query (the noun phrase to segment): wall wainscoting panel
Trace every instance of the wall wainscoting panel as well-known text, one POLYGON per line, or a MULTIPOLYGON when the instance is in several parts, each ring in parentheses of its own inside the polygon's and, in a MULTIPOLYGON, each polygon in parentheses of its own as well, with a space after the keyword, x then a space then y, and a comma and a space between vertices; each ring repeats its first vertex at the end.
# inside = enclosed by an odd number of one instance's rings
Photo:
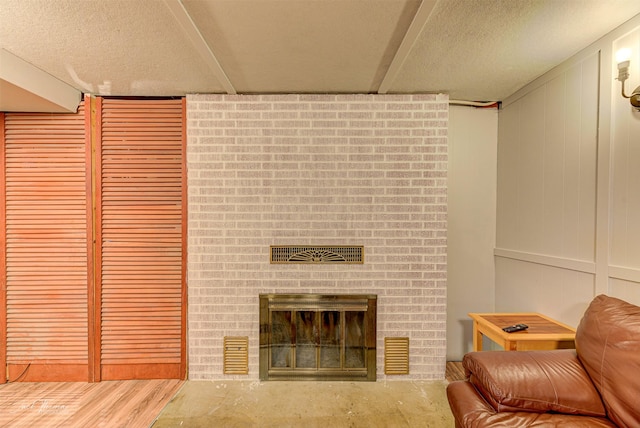
POLYGON ((595 293, 599 261, 596 257, 598 203, 607 199, 598 195, 598 177, 603 177, 598 166, 599 84, 601 66, 599 52, 593 52, 554 75, 516 100, 505 103, 500 111, 498 124, 497 213, 495 261, 495 310, 505 312, 541 312, 575 327, 595 293))
POLYGON ((189 375, 191 379, 258 379, 259 293, 377 294, 378 300, 377 378, 384 379, 384 336, 402 336, 411 339, 410 372, 406 379, 444 379, 446 331, 448 96, 438 95, 188 95, 187 104, 189 216, 188 231, 189 345, 189 375), (270 263, 270 247, 279 245, 324 246, 363 246, 366 256, 363 264, 317 263, 270 263), (249 375, 224 375, 222 355, 224 336, 247 336, 249 340, 249 375))

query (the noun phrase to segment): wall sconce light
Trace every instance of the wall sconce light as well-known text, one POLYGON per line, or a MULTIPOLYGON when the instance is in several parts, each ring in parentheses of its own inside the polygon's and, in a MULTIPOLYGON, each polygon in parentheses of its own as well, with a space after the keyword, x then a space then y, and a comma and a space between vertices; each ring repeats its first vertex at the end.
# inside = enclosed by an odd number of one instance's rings
POLYGON ((618 69, 618 75, 617 80, 621 81, 622 86, 621 93, 623 97, 629 99, 632 106, 640 112, 640 86, 637 87, 629 96, 625 94, 625 82, 629 77, 629 70, 631 54, 631 50, 626 48, 619 50, 616 54, 616 58, 618 69))

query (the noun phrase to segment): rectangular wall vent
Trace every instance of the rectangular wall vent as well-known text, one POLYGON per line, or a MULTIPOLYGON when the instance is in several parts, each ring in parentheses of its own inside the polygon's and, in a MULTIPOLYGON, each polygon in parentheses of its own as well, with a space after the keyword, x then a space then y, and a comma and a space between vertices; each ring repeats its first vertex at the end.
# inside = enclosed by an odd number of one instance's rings
POLYGON ((282 263, 321 263, 364 264, 364 246, 270 246, 271 264, 282 263))
POLYGON ((384 371, 386 375, 398 375, 409 374, 409 337, 385 337, 384 344, 385 342, 384 359, 384 371))
POLYGON ((248 374, 248 336, 224 336, 224 356, 223 360, 224 368, 223 367, 224 374, 248 374))

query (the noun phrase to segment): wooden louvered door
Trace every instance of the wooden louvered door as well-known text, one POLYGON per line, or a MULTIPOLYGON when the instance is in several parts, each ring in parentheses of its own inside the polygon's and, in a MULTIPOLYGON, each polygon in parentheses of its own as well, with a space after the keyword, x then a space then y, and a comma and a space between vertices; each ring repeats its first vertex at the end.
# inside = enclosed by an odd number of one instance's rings
POLYGON ((2 192, 4 221, 3 290, 2 336, 8 381, 87 381, 89 377, 89 330, 92 323, 89 313, 89 297, 92 287, 92 245, 90 167, 91 152, 86 124, 88 117, 82 104, 77 114, 30 114, 4 113, 3 136, 4 187, 2 192))
POLYGON ((183 201, 186 185, 184 162, 185 139, 184 100, 126 100, 97 98, 96 115, 101 118, 97 131, 99 143, 96 148, 96 173, 98 198, 96 235, 97 307, 100 315, 97 333, 100 337, 99 350, 102 380, 146 378, 186 378, 185 346, 186 285, 184 268, 186 219, 183 201))

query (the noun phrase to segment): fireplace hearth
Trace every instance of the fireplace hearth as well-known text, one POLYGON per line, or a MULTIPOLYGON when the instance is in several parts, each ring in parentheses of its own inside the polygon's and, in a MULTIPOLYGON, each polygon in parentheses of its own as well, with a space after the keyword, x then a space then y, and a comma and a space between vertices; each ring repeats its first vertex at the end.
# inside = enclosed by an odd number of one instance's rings
POLYGON ((261 380, 351 380, 376 381, 376 315, 377 295, 329 295, 307 294, 260 294, 260 354, 259 359, 261 380))

